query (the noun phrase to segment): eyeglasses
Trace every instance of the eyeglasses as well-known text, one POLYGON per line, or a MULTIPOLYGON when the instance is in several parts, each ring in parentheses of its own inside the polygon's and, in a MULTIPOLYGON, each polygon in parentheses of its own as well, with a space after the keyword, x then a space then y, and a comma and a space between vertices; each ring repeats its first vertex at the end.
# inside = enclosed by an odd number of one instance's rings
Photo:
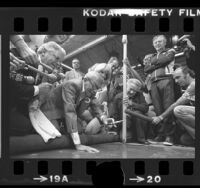
POLYGON ((111 68, 112 72, 113 71, 119 68, 119 65, 113 65, 111 68))
POLYGON ((139 91, 137 91, 133 89, 128 89, 130 90, 126 93, 133 94, 134 94, 138 92, 139 91))
POLYGON ((102 91, 102 88, 100 88, 94 83, 89 79, 88 80, 90 83, 92 87, 91 91, 94 93, 96 93, 102 91))

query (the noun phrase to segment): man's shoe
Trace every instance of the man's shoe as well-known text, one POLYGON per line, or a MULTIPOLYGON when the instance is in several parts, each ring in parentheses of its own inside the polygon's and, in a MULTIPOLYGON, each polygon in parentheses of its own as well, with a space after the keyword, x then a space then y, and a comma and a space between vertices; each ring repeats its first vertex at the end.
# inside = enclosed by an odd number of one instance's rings
POLYGON ((154 139, 147 139, 147 141, 151 144, 156 144, 158 142, 154 141, 154 139))
POLYGON ((151 144, 146 140, 142 140, 144 139, 140 140, 137 140, 137 142, 141 144, 147 145, 151 144))
POLYGON ((159 135, 153 140, 156 142, 163 142, 164 140, 164 136, 159 135))
POLYGON ((164 140, 163 145, 170 146, 174 145, 173 144, 173 138, 169 136, 167 136, 165 142, 164 140))

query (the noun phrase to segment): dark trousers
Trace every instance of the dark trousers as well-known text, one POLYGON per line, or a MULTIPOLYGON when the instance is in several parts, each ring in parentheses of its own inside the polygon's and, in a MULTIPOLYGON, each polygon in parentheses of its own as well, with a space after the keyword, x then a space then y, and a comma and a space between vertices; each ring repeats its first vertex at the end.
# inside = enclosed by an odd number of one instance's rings
POLYGON ((10 128, 10 135, 15 136, 23 136, 28 134, 32 134, 35 133, 34 129, 28 116, 28 115, 22 113, 22 112, 15 110, 17 109, 12 109, 10 113, 10 120, 9 124, 10 128))
MULTIPOLYGON (((155 110, 157 116, 161 115, 169 106, 175 102, 174 86, 174 82, 173 78, 167 78, 169 79, 165 79, 153 82, 151 86, 151 92, 152 102, 154 106, 155 110)), ((165 118, 163 122, 158 125, 156 131, 158 135, 167 136, 172 136, 174 133, 176 128, 173 122, 173 115, 170 115, 166 118, 165 118)))
MULTIPOLYGON (((138 141, 142 141, 146 140, 147 126, 147 122, 141 119, 129 116, 128 114, 127 117, 127 131, 130 131, 132 135, 132 138, 138 141)), ((143 114, 139 111, 136 112, 141 114, 143 114)))

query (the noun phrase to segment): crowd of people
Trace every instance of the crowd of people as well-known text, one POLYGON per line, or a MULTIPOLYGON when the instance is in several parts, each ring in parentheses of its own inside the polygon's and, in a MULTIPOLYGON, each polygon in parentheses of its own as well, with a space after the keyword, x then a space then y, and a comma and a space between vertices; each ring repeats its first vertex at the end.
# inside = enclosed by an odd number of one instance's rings
MULTIPOLYGON (((31 134, 39 134, 45 142, 65 134, 70 135, 74 145, 77 150, 91 152, 100 152, 92 147, 81 144, 80 138, 80 134, 92 135, 101 134, 115 134, 122 138, 123 111, 123 104, 128 109, 134 112, 135 115, 126 114, 127 130, 127 142, 137 142, 143 144, 151 144, 162 143, 169 146, 175 144, 190 145, 194 145, 195 137, 195 76, 194 71, 189 68, 187 64, 176 66, 175 61, 176 50, 166 48, 167 40, 164 35, 158 35, 154 36, 152 42, 156 52, 145 56, 143 62, 146 78, 144 81, 136 70, 132 68, 128 59, 120 60, 118 52, 111 53, 108 62, 102 63, 97 63, 90 67, 86 73, 81 72, 81 61, 77 58, 72 59, 72 66, 71 70, 64 72, 62 62, 65 60, 66 52, 60 44, 54 40, 46 40, 35 50, 31 49, 21 36, 17 35, 13 35, 10 39, 12 44, 10 51, 10 89, 9 96, 10 124, 10 136, 21 136, 31 134), (123 64, 127 64, 127 97, 123 96, 123 64), (148 121, 143 117, 148 117, 153 121, 148 121)), ((189 39, 185 37, 184 41, 189 51, 195 51, 195 48, 189 39)))

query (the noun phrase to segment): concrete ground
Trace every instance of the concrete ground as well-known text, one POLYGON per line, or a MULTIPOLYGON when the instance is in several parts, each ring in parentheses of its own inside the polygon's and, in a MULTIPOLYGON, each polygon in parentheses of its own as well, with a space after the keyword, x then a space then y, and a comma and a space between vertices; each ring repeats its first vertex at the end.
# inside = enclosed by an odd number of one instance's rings
POLYGON ((165 146, 161 144, 157 144, 145 145, 134 143, 128 143, 124 144, 120 143, 108 143, 104 144, 100 144, 91 146, 101 151, 98 153, 89 153, 85 152, 77 151, 73 149, 68 149, 54 150, 41 152, 22 155, 14 156, 11 158, 29 158, 27 159, 36 158, 41 158, 50 159, 54 158, 67 159, 79 159, 83 158, 87 159, 102 158, 107 159, 118 158, 156 158, 179 158, 177 159, 184 158, 195 158, 195 149, 194 147, 172 146, 165 146))

